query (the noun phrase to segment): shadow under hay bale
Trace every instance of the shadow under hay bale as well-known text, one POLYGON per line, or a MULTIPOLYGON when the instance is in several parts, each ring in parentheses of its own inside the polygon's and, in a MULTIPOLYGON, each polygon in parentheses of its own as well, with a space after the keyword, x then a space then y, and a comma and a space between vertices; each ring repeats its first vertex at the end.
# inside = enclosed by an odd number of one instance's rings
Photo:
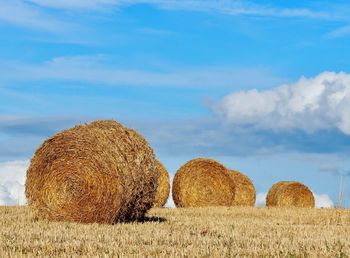
POLYGON ((229 170, 229 174, 231 177, 235 185, 235 190, 234 199, 232 203, 232 206, 254 206, 256 201, 256 191, 254 186, 252 182, 249 177, 240 172, 233 170, 229 170))
POLYGON ((313 194, 306 185, 293 181, 282 181, 273 185, 269 191, 266 200, 266 207, 302 207, 307 208, 307 207, 311 208, 315 207, 315 200, 313 194))
POLYGON ((200 158, 199 159, 195 159, 188 162, 179 169, 176 174, 173 181, 173 188, 172 192, 174 201, 177 207, 195 207, 218 206, 231 206, 234 199, 234 184, 226 168, 215 160, 200 158))
POLYGON ((25 189, 28 203, 34 215, 40 218, 57 221, 68 221, 86 223, 112 223, 143 218, 146 212, 152 207, 156 192, 158 176, 156 169, 155 156, 152 149, 144 138, 134 130, 125 127, 114 121, 96 121, 92 123, 77 126, 59 133, 45 141, 35 153, 27 173, 25 189))
POLYGON ((153 216, 149 217, 147 216, 140 219, 136 221, 138 222, 143 223, 163 223, 167 221, 165 218, 156 216, 153 216))
POLYGON ((157 172, 159 173, 158 178, 158 184, 157 191, 153 207, 163 207, 166 203, 169 196, 170 190, 170 182, 169 175, 166 169, 163 165, 158 159, 156 163, 157 172))

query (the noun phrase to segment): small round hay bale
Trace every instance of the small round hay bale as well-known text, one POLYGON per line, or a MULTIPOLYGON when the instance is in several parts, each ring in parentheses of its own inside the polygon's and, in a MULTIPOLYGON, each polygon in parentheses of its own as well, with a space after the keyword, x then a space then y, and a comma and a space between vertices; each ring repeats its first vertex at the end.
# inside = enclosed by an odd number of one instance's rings
POLYGON ((252 182, 249 177, 240 172, 233 170, 229 170, 229 173, 235 185, 235 190, 234 199, 232 205, 233 206, 254 206, 256 201, 256 191, 254 186, 252 182))
POLYGON ((156 162, 156 166, 158 174, 158 184, 157 191, 153 207, 162 207, 165 205, 170 193, 170 182, 169 175, 166 169, 163 165, 158 159, 156 162))
POLYGON ((176 174, 173 181, 173 188, 172 192, 174 201, 177 207, 195 207, 218 206, 229 206, 232 204, 234 197, 234 184, 226 168, 215 160, 210 159, 198 158, 188 162, 179 169, 176 174))
POLYGON ((276 207, 308 207, 312 208, 315 207, 315 200, 313 194, 306 185, 293 181, 282 181, 273 185, 269 191, 266 200, 266 206, 271 207, 275 206, 276 207))
POLYGON ((55 135, 44 142, 35 153, 27 173, 25 191, 29 206, 36 217, 57 221, 68 221, 86 223, 111 223, 134 220, 142 218, 148 209, 152 207, 156 192, 158 176, 155 165, 155 156, 152 149, 144 138, 134 130, 125 127, 114 121, 97 121, 88 124, 76 126, 55 135))

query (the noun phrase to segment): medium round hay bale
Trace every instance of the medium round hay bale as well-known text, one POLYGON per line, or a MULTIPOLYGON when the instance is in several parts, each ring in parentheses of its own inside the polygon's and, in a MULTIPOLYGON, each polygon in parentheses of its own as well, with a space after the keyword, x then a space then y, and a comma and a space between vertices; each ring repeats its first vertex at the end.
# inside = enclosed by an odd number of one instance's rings
POLYGON ((176 174, 173 181, 173 188, 172 192, 174 201, 177 207, 194 207, 217 206, 229 206, 232 204, 234 197, 234 184, 226 168, 215 160, 201 158, 195 159, 188 162, 179 169, 176 174))
POLYGON ((25 190, 28 203, 36 217, 59 221, 69 221, 85 223, 112 223, 133 220, 143 217, 147 210, 152 207, 156 192, 158 176, 155 165, 155 155, 146 140, 134 130, 126 128, 114 121, 96 121, 92 123, 77 126, 59 133, 44 142, 35 153, 27 173, 25 190))
POLYGON ((234 199, 232 205, 233 206, 254 206, 256 201, 256 191, 254 186, 252 182, 249 177, 240 172, 233 170, 229 170, 229 174, 231 177, 235 185, 235 190, 234 199))
POLYGON ((170 182, 169 175, 166 169, 163 165, 158 159, 156 162, 156 166, 158 174, 158 184, 157 191, 153 207, 162 207, 165 205, 170 193, 170 182))
POLYGON ((269 191, 266 200, 266 206, 270 207, 274 206, 279 207, 311 207, 311 208, 315 207, 315 200, 313 194, 306 185, 293 181, 282 181, 273 185, 269 191))

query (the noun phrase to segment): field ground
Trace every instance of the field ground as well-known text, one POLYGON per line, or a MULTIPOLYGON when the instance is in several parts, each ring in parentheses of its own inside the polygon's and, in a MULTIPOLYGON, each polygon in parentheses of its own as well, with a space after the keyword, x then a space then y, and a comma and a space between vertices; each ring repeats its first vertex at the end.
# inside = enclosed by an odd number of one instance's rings
POLYGON ((0 257, 45 256, 56 257, 60 256, 71 257, 81 256, 94 257, 223 257, 261 256, 274 257, 350 257, 350 210, 322 209, 297 209, 227 208, 175 209, 154 209, 149 212, 149 222, 111 225, 100 225, 96 224, 86 225, 71 223, 65 223, 38 221, 33 221, 27 207, 0 207, 0 257))

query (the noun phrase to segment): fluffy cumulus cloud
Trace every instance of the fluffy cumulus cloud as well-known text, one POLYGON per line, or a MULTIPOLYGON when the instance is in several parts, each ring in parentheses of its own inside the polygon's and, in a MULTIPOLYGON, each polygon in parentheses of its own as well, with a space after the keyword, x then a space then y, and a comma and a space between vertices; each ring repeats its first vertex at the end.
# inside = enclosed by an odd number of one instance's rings
POLYGON ((0 205, 14 205, 16 204, 8 190, 5 186, 0 185, 0 205))
POLYGON ((317 208, 330 208, 334 207, 333 201, 330 198, 327 194, 316 194, 314 193, 315 200, 315 204, 317 208))
POLYGON ((0 163, 0 205, 22 205, 26 204, 26 200, 24 191, 25 175, 29 162, 27 161, 14 161, 8 162, 0 163))
POLYGON ((350 135, 350 74, 343 72, 338 73, 332 72, 324 72, 313 78, 302 78, 294 84, 284 85, 270 90, 260 91, 255 89, 247 91, 235 92, 225 97, 213 107, 215 111, 223 117, 226 122, 238 125, 252 125, 258 128, 280 131, 294 129, 298 129, 307 132, 311 132, 330 129, 337 129, 346 135, 350 135))
POLYGON ((256 202, 255 206, 259 207, 263 207, 265 206, 267 193, 265 192, 260 192, 262 193, 258 193, 256 197, 256 202))
MULTIPOLYGON (((315 200, 315 204, 316 208, 330 208, 334 207, 334 205, 332 201, 328 195, 326 194, 316 194, 314 193, 315 200)), ((259 207, 264 207, 266 203, 266 199, 267 193, 265 192, 260 192, 262 193, 258 193, 256 197, 256 206, 259 207)))

